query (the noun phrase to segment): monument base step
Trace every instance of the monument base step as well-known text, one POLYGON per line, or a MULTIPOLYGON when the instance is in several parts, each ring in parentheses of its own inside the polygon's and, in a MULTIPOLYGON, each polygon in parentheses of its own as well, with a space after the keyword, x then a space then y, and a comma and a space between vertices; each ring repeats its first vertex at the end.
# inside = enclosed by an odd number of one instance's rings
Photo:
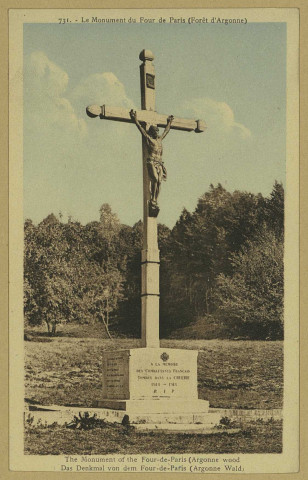
POLYGON ((165 414, 154 413, 150 414, 128 414, 129 420, 132 425, 139 424, 200 424, 212 426, 220 424, 221 415, 217 414, 209 413, 200 413, 194 414, 190 413, 174 414, 165 414))
POLYGON ((165 414, 169 413, 174 414, 185 413, 189 412, 190 414, 207 413, 209 408, 209 402, 205 400, 195 399, 190 400, 184 399, 174 399, 166 398, 168 399, 160 398, 156 399, 126 400, 114 399, 115 400, 108 399, 104 399, 96 401, 96 407, 124 411, 131 414, 134 413, 143 413, 147 414, 156 413, 165 414))
POLYGON ((199 429, 201 424, 205 428, 212 428, 218 425, 222 416, 218 413, 210 413, 206 412, 200 413, 192 413, 188 411, 181 413, 148 413, 135 412, 102 408, 93 408, 67 407, 54 405, 46 406, 34 406, 30 405, 26 415, 26 419, 29 414, 35 424, 40 423, 49 425, 55 422, 61 425, 71 422, 75 416, 79 417, 79 413, 83 415, 87 412, 91 417, 95 414, 98 419, 102 419, 111 423, 122 423, 125 416, 132 426, 143 429, 147 425, 159 425, 165 430, 165 425, 169 425, 171 429, 176 429, 175 425, 191 425, 199 429))

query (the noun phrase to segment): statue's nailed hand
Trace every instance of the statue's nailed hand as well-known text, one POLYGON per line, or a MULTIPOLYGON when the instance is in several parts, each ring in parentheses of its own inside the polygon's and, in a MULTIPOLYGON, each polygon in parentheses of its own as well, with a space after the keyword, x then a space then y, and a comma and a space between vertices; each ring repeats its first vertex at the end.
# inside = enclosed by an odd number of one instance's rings
POLYGON ((171 114, 168 118, 168 123, 172 124, 171 123, 173 122, 174 118, 173 114, 172 116, 171 114))
POLYGON ((137 120, 137 114, 135 110, 134 112, 133 108, 131 111, 130 109, 130 115, 132 120, 135 121, 137 120))

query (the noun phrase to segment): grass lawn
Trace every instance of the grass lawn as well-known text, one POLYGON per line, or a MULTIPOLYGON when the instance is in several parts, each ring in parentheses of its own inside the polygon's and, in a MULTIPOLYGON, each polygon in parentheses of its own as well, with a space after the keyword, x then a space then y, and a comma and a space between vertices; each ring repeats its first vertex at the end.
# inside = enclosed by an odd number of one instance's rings
MULTIPOLYGON (((84 454, 190 453, 280 453, 282 448, 282 423, 278 421, 258 422, 241 424, 241 432, 228 436, 224 433, 217 435, 174 434, 140 433, 131 428, 106 424, 89 431, 73 430, 57 425, 47 427, 39 426, 27 426, 25 434, 25 454, 84 454)), ((265 409, 282 408, 283 368, 283 342, 211 340, 161 340, 161 347, 199 350, 198 367, 199 398, 208 399, 211 407, 232 408, 260 408, 265 409)), ((95 400, 101 399, 102 392, 102 356, 105 351, 140 347, 140 339, 108 339, 93 337, 76 338, 72 336, 61 336, 50 338, 34 336, 35 341, 25 342, 25 387, 27 400, 46 405, 53 404, 92 407, 95 400)))
POLYGON ((241 432, 230 435, 223 433, 218 435, 166 434, 153 432, 145 434, 136 431, 132 428, 127 428, 120 425, 107 425, 102 428, 97 428, 87 431, 70 429, 56 425, 48 427, 35 427, 26 429, 25 442, 25 454, 36 455, 97 455, 120 454, 139 454, 210 453, 282 453, 282 426, 280 421, 269 421, 267 422, 253 422, 246 426, 241 432))
MULTIPOLYGON (((210 401, 210 406, 225 408, 282 408, 283 358, 283 342, 211 340, 161 340, 161 346, 170 348, 199 349, 198 367, 199 397, 210 401)), ((92 407, 94 401, 101 399, 102 385, 102 354, 107 350, 134 348, 141 346, 138 339, 116 339, 55 337, 49 342, 25 342, 25 382, 26 398, 45 405, 52 404, 92 407)))

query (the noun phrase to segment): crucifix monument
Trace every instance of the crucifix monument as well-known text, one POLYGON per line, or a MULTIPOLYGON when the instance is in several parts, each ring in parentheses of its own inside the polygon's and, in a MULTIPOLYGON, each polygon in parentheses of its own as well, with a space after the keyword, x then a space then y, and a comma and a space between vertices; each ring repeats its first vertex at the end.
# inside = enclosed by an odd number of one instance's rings
POLYGON ((197 382, 197 351, 165 348, 160 348, 159 335, 159 254, 157 238, 157 217, 159 212, 158 199, 162 181, 166 179, 166 169, 162 159, 162 141, 171 129, 200 133, 205 131, 205 123, 200 120, 186 119, 160 114, 155 111, 155 100, 156 80, 153 62, 154 56, 150 50, 144 50, 140 53, 141 111, 136 111, 115 107, 91 105, 86 109, 88 116, 123 122, 134 123, 142 135, 143 169, 143 246, 141 254, 141 268, 142 282, 141 291, 142 313, 141 324, 142 348, 104 352, 103 369, 103 386, 102 399, 97 402, 98 407, 109 409, 118 418, 128 413, 131 423, 150 424, 203 424, 211 425, 217 423, 217 415, 208 413, 209 402, 198 399, 197 382), (158 127, 165 127, 164 133, 160 136, 158 127))
POLYGON ((157 217, 159 210, 157 200, 161 182, 166 176, 166 171, 162 159, 162 141, 171 128, 176 130, 202 132, 206 129, 204 122, 158 114, 155 110, 155 93, 156 85, 155 72, 153 63, 154 55, 148 50, 143 50, 138 58, 143 62, 140 66, 141 96, 141 110, 136 112, 123 109, 118 107, 100 106, 93 105, 86 108, 88 116, 123 122, 135 123, 142 134, 143 175, 143 247, 141 260, 142 270, 142 288, 141 292, 142 304, 142 315, 141 324, 142 346, 149 348, 159 348, 159 253, 157 239, 157 217), (158 136, 158 127, 166 127, 162 137, 158 136))

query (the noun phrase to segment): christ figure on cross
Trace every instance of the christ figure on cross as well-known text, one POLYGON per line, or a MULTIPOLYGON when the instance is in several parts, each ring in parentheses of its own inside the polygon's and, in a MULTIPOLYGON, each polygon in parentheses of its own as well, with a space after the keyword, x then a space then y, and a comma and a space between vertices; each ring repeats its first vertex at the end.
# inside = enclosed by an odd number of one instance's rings
POLYGON ((146 140, 148 155, 146 162, 147 164, 147 168, 150 180, 151 202, 153 209, 157 205, 157 201, 160 190, 161 182, 167 180, 167 171, 162 159, 163 148, 162 141, 166 136, 169 133, 174 116, 170 115, 167 120, 167 124, 163 134, 159 137, 159 129, 157 126, 151 125, 148 131, 145 130, 138 121, 136 111, 130 110, 130 116, 143 136, 146 140))

